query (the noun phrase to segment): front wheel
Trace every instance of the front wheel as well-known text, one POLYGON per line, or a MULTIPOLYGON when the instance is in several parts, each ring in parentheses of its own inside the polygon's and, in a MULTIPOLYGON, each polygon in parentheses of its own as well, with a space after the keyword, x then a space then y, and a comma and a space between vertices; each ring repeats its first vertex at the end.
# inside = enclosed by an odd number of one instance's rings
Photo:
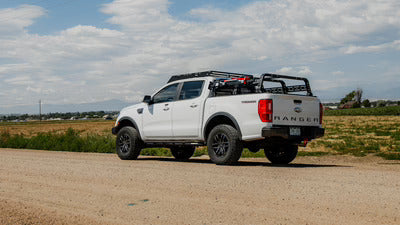
POLYGON ((192 157, 195 151, 195 147, 193 146, 183 146, 179 147, 171 147, 171 152, 175 159, 181 161, 185 161, 192 157))
POLYGON ((124 127, 118 132, 116 142, 116 151, 120 159, 125 160, 132 160, 137 159, 141 151, 142 146, 141 145, 141 141, 138 133, 136 129, 132 127, 124 127))
POLYGON ((241 156, 243 149, 243 144, 240 139, 239 132, 234 128, 232 126, 223 124, 224 125, 219 125, 213 128, 210 133, 207 140, 208 153, 211 161, 217 164, 232 164, 237 162, 241 156))
POLYGON ((294 160, 296 158, 298 151, 298 147, 297 145, 287 144, 279 144, 271 146, 265 148, 264 151, 265 155, 268 159, 270 161, 275 164, 287 164, 294 160))

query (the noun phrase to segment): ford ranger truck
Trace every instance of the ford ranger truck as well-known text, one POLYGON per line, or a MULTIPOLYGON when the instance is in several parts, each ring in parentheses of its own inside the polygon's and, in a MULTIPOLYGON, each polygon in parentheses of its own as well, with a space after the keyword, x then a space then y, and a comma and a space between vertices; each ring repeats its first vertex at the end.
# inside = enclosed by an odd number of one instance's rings
POLYGON ((258 77, 252 75, 214 71, 202 72, 172 76, 167 83, 153 94, 144 96, 143 102, 122 109, 112 130, 113 134, 117 135, 116 142, 116 150, 119 157, 124 160, 134 160, 140 155, 141 149, 151 147, 161 147, 170 148, 172 154, 177 160, 184 161, 189 159, 194 153, 196 146, 207 146, 209 156, 212 162, 219 164, 235 164, 241 156, 244 147, 253 152, 263 149, 266 157, 273 163, 280 164, 286 164, 294 160, 297 154, 299 145, 305 146, 309 141, 323 136, 325 131, 322 127, 323 107, 318 98, 312 94, 308 80, 304 78, 266 73, 258 77), (291 84, 300 82, 303 84, 291 84))

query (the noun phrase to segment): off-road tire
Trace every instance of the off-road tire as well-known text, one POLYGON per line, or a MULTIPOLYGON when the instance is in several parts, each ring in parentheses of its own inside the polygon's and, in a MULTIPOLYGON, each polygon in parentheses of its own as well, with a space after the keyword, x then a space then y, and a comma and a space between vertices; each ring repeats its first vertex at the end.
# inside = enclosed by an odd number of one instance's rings
POLYGON ((191 157, 192 157, 195 151, 195 147, 193 146, 179 146, 174 147, 170 147, 172 155, 174 156, 176 160, 181 161, 186 161, 191 157))
POLYGON ((265 148, 264 151, 266 157, 271 163, 276 164, 287 164, 291 162, 296 158, 298 151, 298 147, 297 145, 287 144, 274 144, 276 145, 272 145, 265 148))
POLYGON ((233 164, 237 162, 241 156, 243 149, 243 144, 240 138, 239 132, 233 127, 229 125, 222 124, 217 126, 212 129, 208 136, 207 141, 208 153, 211 161, 219 165, 228 164, 233 164))
POLYGON ((142 146, 142 142, 139 135, 137 130, 136 129, 132 127, 126 126, 119 130, 116 141, 116 151, 120 159, 125 160, 132 160, 137 159, 141 151, 142 146))

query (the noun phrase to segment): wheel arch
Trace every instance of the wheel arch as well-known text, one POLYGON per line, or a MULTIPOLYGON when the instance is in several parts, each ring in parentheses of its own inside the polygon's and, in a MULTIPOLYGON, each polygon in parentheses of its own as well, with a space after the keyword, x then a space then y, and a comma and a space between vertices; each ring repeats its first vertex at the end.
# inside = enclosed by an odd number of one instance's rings
POLYGON ((132 118, 128 117, 123 117, 119 119, 118 122, 117 128, 116 132, 118 133, 119 130, 126 126, 130 126, 136 129, 140 137, 141 137, 141 136, 140 132, 136 123, 132 118))
POLYGON ((225 124, 230 125, 236 129, 239 133, 239 138, 242 139, 242 134, 240 128, 240 127, 237 121, 231 114, 224 112, 218 112, 209 117, 206 123, 205 124, 203 133, 205 141, 207 142, 207 139, 209 134, 214 127, 218 125, 225 124))

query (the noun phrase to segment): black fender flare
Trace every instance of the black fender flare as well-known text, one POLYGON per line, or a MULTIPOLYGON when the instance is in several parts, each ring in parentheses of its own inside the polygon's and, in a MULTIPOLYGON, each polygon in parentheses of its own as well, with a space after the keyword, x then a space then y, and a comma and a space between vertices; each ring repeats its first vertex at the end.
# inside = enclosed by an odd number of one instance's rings
POLYGON ((130 117, 126 116, 122 117, 118 120, 117 124, 118 123, 117 127, 116 125, 116 133, 118 133, 118 131, 122 128, 120 124, 120 121, 126 120, 130 121, 133 125, 133 126, 138 132, 141 139, 141 132, 138 127, 136 122, 130 117))
MULTIPOLYGON (((235 127, 239 133, 240 140, 242 137, 242 135, 240 127, 236 119, 230 114, 226 112, 218 112, 213 114, 207 119, 207 120, 204 127, 203 128, 203 136, 205 140, 207 136, 206 131, 207 133, 207 128, 211 120, 212 121, 215 117, 220 116, 224 116, 230 119, 233 123, 235 127)), ((205 141, 207 141, 206 139, 205 141)))

